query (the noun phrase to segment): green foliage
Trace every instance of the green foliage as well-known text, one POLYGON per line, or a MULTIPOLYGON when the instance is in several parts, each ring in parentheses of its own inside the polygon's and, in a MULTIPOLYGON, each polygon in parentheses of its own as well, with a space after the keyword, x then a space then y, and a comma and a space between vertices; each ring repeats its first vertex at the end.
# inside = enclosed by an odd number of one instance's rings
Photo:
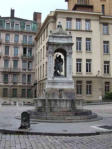
POLYGON ((112 92, 109 92, 105 94, 104 99, 105 100, 112 100, 112 92))

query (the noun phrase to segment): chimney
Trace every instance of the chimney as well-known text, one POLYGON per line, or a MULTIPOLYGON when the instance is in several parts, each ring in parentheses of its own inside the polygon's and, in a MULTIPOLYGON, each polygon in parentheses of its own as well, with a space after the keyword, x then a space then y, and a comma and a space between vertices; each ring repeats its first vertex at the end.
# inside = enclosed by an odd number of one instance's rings
POLYGON ((11 9, 11 12, 10 17, 13 18, 14 18, 15 10, 13 9, 11 9))
POLYGON ((34 12, 33 15, 33 21, 36 21, 39 27, 38 30, 41 26, 41 13, 37 12, 34 12))

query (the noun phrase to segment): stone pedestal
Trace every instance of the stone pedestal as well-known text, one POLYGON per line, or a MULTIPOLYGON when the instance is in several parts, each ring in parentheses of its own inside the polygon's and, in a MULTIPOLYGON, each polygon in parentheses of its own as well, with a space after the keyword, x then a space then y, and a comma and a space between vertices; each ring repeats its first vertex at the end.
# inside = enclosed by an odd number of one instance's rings
POLYGON ((36 108, 41 110, 41 111, 49 113, 50 112, 57 112, 70 111, 74 111, 72 110, 76 109, 75 100, 74 100, 75 98, 74 89, 60 88, 61 89, 53 88, 47 88, 45 92, 45 96, 42 98, 40 98, 36 101, 38 101, 37 103, 37 107, 39 108, 36 108))

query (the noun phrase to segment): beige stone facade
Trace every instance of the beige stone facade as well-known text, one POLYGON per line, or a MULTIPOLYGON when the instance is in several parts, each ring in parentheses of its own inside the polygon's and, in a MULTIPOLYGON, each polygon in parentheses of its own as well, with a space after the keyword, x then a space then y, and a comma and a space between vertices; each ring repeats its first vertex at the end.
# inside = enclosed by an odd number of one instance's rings
POLYGON ((33 88, 35 80, 34 81, 35 69, 34 64, 35 46, 34 48, 35 43, 34 40, 36 33, 40 26, 40 18, 38 19, 41 15, 42 14, 34 12, 34 16, 33 20, 27 20, 20 18, 16 18, 14 15, 14 11, 15 10, 11 9, 11 16, 9 17, 0 17, 0 97, 3 99, 7 99, 13 101, 15 97, 17 101, 20 98, 27 102, 27 101, 32 102, 32 98, 34 97, 34 93, 33 88))
POLYGON ((87 7, 88 9, 91 5, 91 11, 99 13, 103 11, 104 11, 105 15, 107 15, 112 16, 112 8, 111 10, 112 6, 112 1, 110 0, 65 0, 68 4, 68 10, 74 10, 74 9, 78 10, 80 7, 80 10, 88 10, 87 7), (82 9, 85 8, 82 6, 86 6, 86 9, 82 9))
MULTIPOLYGON (((104 93, 112 91, 112 60, 111 62, 112 56, 111 58, 112 54, 111 48, 112 44, 111 38, 112 34, 112 17, 110 16, 105 16, 101 14, 99 10, 95 12, 76 11, 62 10, 57 10, 53 12, 52 12, 48 15, 36 37, 36 72, 35 76, 37 79, 38 84, 37 91, 37 96, 42 94, 44 90, 46 85, 47 71, 47 50, 46 44, 48 40, 48 35, 55 29, 59 22, 61 22, 63 29, 65 30, 72 35, 73 42, 74 44, 72 48, 73 52, 72 57, 72 74, 74 81, 75 86, 74 86, 76 98, 78 99, 82 99, 90 101, 97 100, 102 100, 102 97, 106 94, 104 93)), ((72 2, 74 1, 68 1, 70 2, 68 3, 72 2)))

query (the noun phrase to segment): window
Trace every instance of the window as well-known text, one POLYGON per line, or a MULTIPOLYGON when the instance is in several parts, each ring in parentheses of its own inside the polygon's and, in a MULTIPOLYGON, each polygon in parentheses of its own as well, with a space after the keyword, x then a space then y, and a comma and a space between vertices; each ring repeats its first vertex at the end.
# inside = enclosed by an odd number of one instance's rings
POLYGON ((4 60, 4 68, 8 68, 9 66, 9 60, 4 60))
POLYGON ((45 46, 43 46, 43 58, 44 60, 45 50, 45 46))
POLYGON ((26 96, 26 89, 22 89, 21 94, 21 95, 24 99, 26 96))
POLYGON ((31 74, 28 74, 27 79, 27 83, 30 84, 31 82, 31 74))
POLYGON ((27 56, 27 48, 25 46, 23 49, 23 56, 27 56))
POLYGON ((26 74, 22 74, 22 83, 25 84, 26 84, 26 74))
POLYGON ((5 56, 9 56, 9 46, 5 46, 5 56))
POLYGON ((29 48, 28 51, 28 57, 31 57, 32 55, 32 48, 29 48))
POLYGON ((18 79, 18 78, 17 74, 13 74, 13 83, 17 83, 18 79))
POLYGON ((81 47, 82 39, 79 37, 77 37, 76 40, 76 49, 77 51, 81 51, 81 47))
POLYGON ((91 72, 91 61, 93 60, 89 59, 86 59, 86 72, 91 72))
POLYGON ((19 24, 15 24, 15 30, 19 30, 19 24))
POLYGON ((107 23, 104 23, 103 26, 103 34, 105 35, 109 34, 109 28, 107 23))
POLYGON ((32 98, 32 90, 31 89, 27 89, 27 98, 32 98))
POLYGON ((26 70, 27 68, 27 61, 22 61, 22 69, 26 70))
POLYGON ((6 29, 10 29, 10 23, 6 23, 6 29))
POLYGON ((45 74, 47 77, 47 61, 46 64, 46 70, 45 74))
POLYGON ((43 37, 43 42, 45 39, 45 30, 44 28, 43 37))
POLYGON ((28 43, 31 44, 32 44, 32 36, 29 36, 28 39, 28 43))
POLYGON ((18 43, 19 41, 19 35, 17 34, 15 34, 14 38, 14 42, 18 43))
POLYGON ((67 18, 66 21, 66 29, 71 29, 72 27, 72 19, 71 18, 67 18))
POLYGON ((41 65, 40 68, 40 80, 42 78, 41 69, 41 65))
POLYGON ((3 77, 4 83, 6 83, 7 85, 8 81, 8 74, 4 74, 3 77))
POLYGON ((42 61, 42 48, 40 51, 40 61, 42 61))
POLYGON ((11 29, 14 29, 14 22, 12 20, 11 25, 11 29))
POLYGON ((77 81, 76 84, 76 94, 81 95, 82 93, 82 81, 77 81))
POLYGON ((32 70, 32 62, 30 60, 28 63, 28 70, 32 70))
POLYGON ((91 38, 86 38, 86 51, 90 52, 91 50, 91 38))
POLYGON ((3 97, 8 97, 8 88, 3 88, 3 97))
POLYGON ((89 0, 77 0, 77 4, 85 5, 89 4, 89 0))
POLYGON ((82 63, 82 59, 76 59, 76 72, 81 72, 82 63))
POLYGON ((3 20, 0 20, 0 28, 3 28, 3 20))
POLYGON ((109 92, 110 90, 110 82, 105 82, 105 93, 109 92))
POLYGON ((108 54, 109 52, 109 41, 103 41, 103 46, 104 54, 108 54))
POLYGON ((76 28, 77 30, 81 30, 81 19, 76 19, 76 28))
POLYGON ((102 13, 104 16, 105 12, 105 5, 101 5, 102 9, 102 13))
POLYGON ((17 97, 17 90, 18 89, 14 88, 12 90, 12 97, 17 97))
POLYGON ((18 47, 14 47, 14 56, 18 56, 18 47))
POLYGON ((88 95, 92 94, 92 81, 87 81, 86 84, 86 94, 88 95))
POLYGON ((44 77, 44 63, 43 65, 43 79, 44 77))
POLYGON ((85 20, 85 30, 90 30, 91 29, 91 25, 90 20, 85 20))
POLYGON ((29 31, 31 30, 30 25, 26 25, 26 30, 29 31))
POLYGON ((108 61, 104 61, 104 74, 109 74, 110 70, 110 62, 108 61))
POLYGON ((23 35, 23 43, 25 43, 26 45, 27 41, 27 35, 23 35))
POLYGON ((46 31, 46 39, 48 36, 48 26, 47 24, 46 31))
POLYGON ((10 36, 11 35, 7 34, 5 36, 5 41, 8 42, 10 41, 10 36))
POLYGON ((13 68, 16 69, 18 68, 18 60, 13 60, 13 68))

